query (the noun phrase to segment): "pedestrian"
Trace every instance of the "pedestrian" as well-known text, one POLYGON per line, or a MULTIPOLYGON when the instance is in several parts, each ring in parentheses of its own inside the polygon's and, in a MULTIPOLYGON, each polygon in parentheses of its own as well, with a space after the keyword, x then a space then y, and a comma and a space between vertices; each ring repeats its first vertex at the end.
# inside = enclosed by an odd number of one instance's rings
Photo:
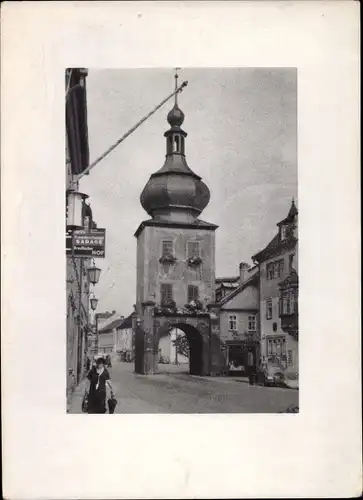
POLYGON ((255 374, 254 357, 252 352, 250 350, 248 353, 248 373, 249 383, 250 385, 254 385, 255 381, 255 374))
POLYGON ((88 406, 88 413, 102 414, 106 413, 106 402, 107 392, 108 388, 112 393, 112 387, 110 381, 110 375, 105 365, 105 359, 101 357, 96 360, 96 367, 91 369, 88 374, 86 391, 88 406))
POLYGON ((86 369, 88 373, 90 369, 91 362, 89 357, 87 357, 86 369))

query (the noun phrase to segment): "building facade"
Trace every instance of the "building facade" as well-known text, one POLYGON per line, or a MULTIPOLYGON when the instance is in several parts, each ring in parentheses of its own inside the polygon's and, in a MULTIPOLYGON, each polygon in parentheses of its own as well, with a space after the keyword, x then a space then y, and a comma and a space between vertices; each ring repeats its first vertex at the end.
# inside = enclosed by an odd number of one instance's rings
MULTIPOLYGON (((90 264, 89 260, 76 258, 69 254, 66 258, 66 269, 67 281, 66 285, 67 303, 67 321, 66 325, 67 333, 67 392, 68 396, 83 376, 86 364, 87 338, 89 331, 89 283, 87 270, 90 264)), ((87 120, 86 85, 87 69, 66 69, 66 163, 65 167, 66 183, 66 217, 68 221, 68 193, 76 188, 76 177, 82 170, 88 166, 89 157, 88 144, 87 120)), ((84 203, 82 210, 82 227, 86 227, 92 217, 89 206, 84 203)), ((72 230, 67 226, 67 234, 72 230)))
POLYGON ((221 278, 217 282, 216 296, 220 297, 218 303, 220 307, 220 336, 225 345, 225 351, 228 366, 246 372, 249 365, 258 366, 260 355, 259 345, 260 347, 259 309, 260 305, 259 294, 259 280, 258 269, 256 266, 252 268, 246 263, 240 263, 240 276, 229 278, 221 278), (227 285, 230 283, 233 285, 231 288, 227 285))
POLYGON ((121 361, 128 361, 130 362, 134 360, 134 340, 133 319, 134 313, 132 313, 117 326, 116 331, 116 351, 121 361))
POLYGON ((98 345, 97 354, 111 355, 111 359, 116 360, 117 356, 117 330, 124 321, 124 316, 120 315, 113 311, 112 315, 106 318, 104 317, 98 320, 98 345))
POLYGON ((277 224, 278 232, 272 240, 264 249, 253 256, 254 262, 258 265, 259 269, 261 340, 261 362, 278 365, 283 370, 287 378, 298 380, 299 363, 298 358, 298 211, 293 200, 290 209, 286 218, 277 224))

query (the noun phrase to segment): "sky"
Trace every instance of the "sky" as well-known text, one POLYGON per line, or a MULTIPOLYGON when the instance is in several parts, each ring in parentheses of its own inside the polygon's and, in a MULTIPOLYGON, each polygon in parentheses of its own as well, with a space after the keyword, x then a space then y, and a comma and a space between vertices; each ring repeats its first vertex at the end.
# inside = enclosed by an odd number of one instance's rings
MULTIPOLYGON (((189 84, 179 96, 179 105, 185 115, 183 129, 188 133, 185 146, 187 163, 194 172, 201 176, 210 189, 212 199, 199 218, 219 226, 216 232, 216 276, 237 276, 240 261, 251 263, 251 256, 265 246, 277 232, 276 223, 286 217, 293 197, 298 205, 297 194, 297 75, 295 69, 239 68, 185 68, 180 71, 179 82, 187 80, 189 84)), ((99 299, 98 312, 115 310, 122 315, 130 314, 136 299, 136 240, 134 234, 141 221, 150 218, 141 206, 139 197, 150 176, 164 164, 166 145, 163 134, 169 127, 165 118, 174 103, 170 100, 85 176, 80 180, 80 190, 88 194, 93 213, 93 217, 99 228, 106 228, 106 257, 95 261, 102 271, 99 283, 93 290, 99 299)), ((89 69, 87 80, 88 126, 91 163, 174 90, 174 70, 169 69, 89 69)))

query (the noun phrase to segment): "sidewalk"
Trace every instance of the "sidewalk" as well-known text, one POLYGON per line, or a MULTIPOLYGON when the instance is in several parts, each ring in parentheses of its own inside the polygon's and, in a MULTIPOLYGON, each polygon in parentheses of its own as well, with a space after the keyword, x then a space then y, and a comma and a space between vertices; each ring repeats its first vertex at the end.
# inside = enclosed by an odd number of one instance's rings
MULTIPOLYGON (((118 402, 115 410, 115 414, 126 413, 134 413, 138 414, 149 413, 165 413, 165 410, 160 406, 155 403, 150 403, 146 401, 131 389, 128 382, 130 382, 137 387, 137 377, 132 372, 129 374, 123 374, 123 383, 121 383, 120 376, 116 368, 116 374, 113 369, 109 369, 111 376, 111 381, 114 391, 115 396, 118 402)), ((82 402, 85 391, 86 379, 84 379, 76 388, 71 398, 68 414, 82 414, 82 402)))
POLYGON ((82 402, 85 391, 86 383, 86 379, 83 379, 83 380, 76 388, 71 397, 69 408, 67 412, 68 413, 73 414, 77 414, 82 413, 82 402))

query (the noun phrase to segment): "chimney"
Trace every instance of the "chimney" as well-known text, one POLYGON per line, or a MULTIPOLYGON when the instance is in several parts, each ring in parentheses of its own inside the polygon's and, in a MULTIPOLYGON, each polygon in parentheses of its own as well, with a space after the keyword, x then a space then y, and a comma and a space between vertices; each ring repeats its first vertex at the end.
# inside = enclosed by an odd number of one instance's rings
POLYGON ((246 281, 246 275, 251 266, 248 264, 244 262, 243 262, 239 264, 240 280, 240 284, 246 281))

